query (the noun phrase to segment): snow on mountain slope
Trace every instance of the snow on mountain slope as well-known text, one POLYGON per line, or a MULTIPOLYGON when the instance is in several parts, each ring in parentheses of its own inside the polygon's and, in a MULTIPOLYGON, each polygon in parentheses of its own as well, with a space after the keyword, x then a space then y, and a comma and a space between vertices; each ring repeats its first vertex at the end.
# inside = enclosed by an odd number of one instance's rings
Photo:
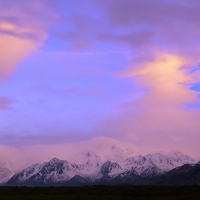
POLYGON ((114 177, 114 176, 124 172, 125 171, 127 170, 125 169, 124 169, 116 162, 106 161, 101 167, 100 172, 103 176, 107 176, 114 177))
POLYGON ((174 168, 181 166, 185 164, 190 164, 195 163, 195 160, 192 158, 186 155, 184 155, 179 152, 174 152, 166 155, 160 154, 162 153, 154 154, 149 154, 145 156, 137 156, 128 158, 123 164, 124 164, 124 167, 126 167, 129 169, 134 169, 139 174, 142 176, 152 176, 163 173, 169 171, 174 168))
POLYGON ((81 173, 92 176, 98 172, 100 168, 101 164, 102 166, 102 161, 101 157, 97 155, 92 152, 88 151, 89 152, 85 152, 78 154, 78 156, 76 158, 77 162, 76 163, 79 167, 79 171, 81 171, 81 173))
POLYGON ((196 160, 191 157, 187 155, 185 155, 181 153, 178 151, 172 151, 172 152, 167 154, 167 156, 171 158, 174 162, 175 163, 177 164, 177 167, 180 166, 179 163, 184 164, 191 164, 196 162, 196 160))
POLYGON ((78 172, 79 168, 76 164, 72 164, 66 161, 60 160, 56 158, 53 158, 48 162, 41 164, 42 165, 36 164, 31 166, 18 173, 11 178, 8 182, 9 184, 16 183, 16 182, 23 185, 25 183, 29 185, 30 184, 34 184, 39 183, 42 185, 44 184, 64 182, 69 180, 76 175, 84 176, 78 172))

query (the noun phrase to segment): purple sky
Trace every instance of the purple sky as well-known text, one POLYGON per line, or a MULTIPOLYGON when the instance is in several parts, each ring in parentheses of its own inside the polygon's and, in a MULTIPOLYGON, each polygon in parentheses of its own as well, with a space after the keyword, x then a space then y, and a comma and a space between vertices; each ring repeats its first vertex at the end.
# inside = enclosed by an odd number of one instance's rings
POLYGON ((200 103, 199 99, 200 85, 200 0, 71 0, 0 0, 0 144, 13 146, 46 145, 61 145, 73 142, 78 142, 101 136, 132 143, 143 151, 172 150, 181 150, 196 157, 200 156, 200 103))

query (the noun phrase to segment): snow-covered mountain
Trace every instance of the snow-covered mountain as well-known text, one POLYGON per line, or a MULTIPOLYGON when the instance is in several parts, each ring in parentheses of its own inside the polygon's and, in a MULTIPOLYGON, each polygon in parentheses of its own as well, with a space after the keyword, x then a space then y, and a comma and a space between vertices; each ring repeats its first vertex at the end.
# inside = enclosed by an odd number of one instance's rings
POLYGON ((13 184, 17 182, 17 184, 22 185, 29 185, 27 186, 36 185, 47 185, 57 183, 61 183, 66 182, 73 178, 73 177, 77 175, 84 176, 84 175, 79 173, 80 169, 78 165, 69 163, 69 162, 57 159, 58 158, 54 158, 47 162, 40 165, 38 164, 33 165, 14 175, 8 182, 9 184, 13 184))
POLYGON ((185 164, 190 164, 195 163, 195 160, 189 156, 181 154, 180 152, 175 152, 165 155, 160 153, 156 154, 149 154, 145 156, 137 156, 128 158, 124 163, 124 166, 129 169, 133 169, 140 175, 144 177, 154 176, 160 174, 162 174, 173 169, 174 168, 181 166, 185 164))
POLYGON ((49 161, 42 164, 36 164, 29 167, 16 174, 8 181, 7 185, 21 185, 32 186, 39 185, 37 186, 48 185, 69 185, 92 184, 96 184, 114 180, 120 181, 121 180, 125 181, 130 180, 145 178, 150 178, 158 176, 167 172, 177 167, 181 166, 185 164, 190 164, 195 163, 195 160, 188 156, 182 154, 178 152, 174 152, 170 154, 166 155, 160 153, 156 154, 149 154, 145 156, 138 156, 126 158, 116 159, 119 161, 114 161, 108 160, 104 162, 100 155, 90 152, 80 154, 81 159, 80 161, 81 163, 74 164, 69 162, 65 160, 61 160, 54 158, 49 161))

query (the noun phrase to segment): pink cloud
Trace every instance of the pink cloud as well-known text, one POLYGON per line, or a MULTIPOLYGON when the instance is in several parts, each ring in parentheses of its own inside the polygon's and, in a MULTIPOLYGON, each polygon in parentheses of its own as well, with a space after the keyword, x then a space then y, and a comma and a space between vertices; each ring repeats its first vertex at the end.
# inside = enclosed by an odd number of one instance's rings
POLYGON ((190 65, 190 60, 187 60, 183 57, 177 55, 165 54, 157 54, 154 60, 145 63, 141 65, 125 71, 117 75, 120 77, 135 77, 138 83, 140 88, 148 88, 148 91, 145 97, 139 100, 131 102, 115 109, 119 110, 117 116, 109 120, 107 118, 100 126, 100 131, 113 137, 119 137, 117 138, 132 141, 137 145, 141 152, 147 153, 153 151, 177 149, 183 151, 186 149, 192 155, 198 156, 198 152, 196 152, 198 145, 194 142, 199 140, 200 136, 199 132, 200 128, 199 120, 200 114, 199 110, 190 110, 185 108, 185 104, 190 103, 198 102, 195 92, 187 89, 187 82, 191 83, 191 78, 184 70, 183 65, 190 65))
POLYGON ((14 71, 16 64, 22 60, 32 52, 36 50, 42 43, 45 40, 48 29, 53 22, 48 22, 49 20, 53 21, 53 15, 49 11, 49 10, 44 7, 44 4, 38 1, 30 2, 22 1, 23 5, 18 2, 21 5, 17 5, 15 1, 10 1, 8 2, 1 2, 2 5, 0 9, 0 45, 1 43, 0 50, 0 76, 6 76, 10 73, 14 71))

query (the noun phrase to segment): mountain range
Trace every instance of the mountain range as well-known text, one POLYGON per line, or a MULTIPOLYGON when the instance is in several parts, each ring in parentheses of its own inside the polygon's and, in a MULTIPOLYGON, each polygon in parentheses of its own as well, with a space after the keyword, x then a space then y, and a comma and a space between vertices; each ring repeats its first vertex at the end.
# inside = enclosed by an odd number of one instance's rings
MULTIPOLYGON (((54 158, 47 162, 32 165, 22 170, 11 177, 5 184, 9 186, 75 186, 103 184, 110 185, 132 184, 137 185, 181 185, 200 184, 200 163, 196 163, 194 159, 189 156, 181 154, 180 152, 175 152, 165 155, 160 153, 156 154, 149 154, 145 156, 133 156, 125 158, 121 156, 121 160, 116 154, 113 159, 105 161, 102 160, 100 155, 97 155, 93 152, 87 152, 81 154, 83 163, 79 164, 69 162, 65 160, 61 160, 57 158, 54 158)), ((113 146, 111 148, 115 151, 119 147, 113 146)), ((120 152, 119 149, 116 151, 120 152)))

